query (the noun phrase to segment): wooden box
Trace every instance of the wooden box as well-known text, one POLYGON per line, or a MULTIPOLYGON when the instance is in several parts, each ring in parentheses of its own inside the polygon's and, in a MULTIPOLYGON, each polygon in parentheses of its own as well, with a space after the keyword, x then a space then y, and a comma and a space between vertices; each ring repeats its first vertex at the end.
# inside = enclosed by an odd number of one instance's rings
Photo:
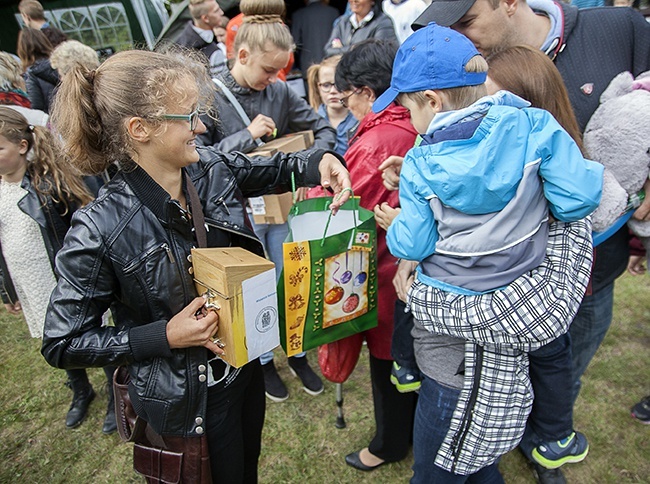
POLYGON ((197 291, 201 295, 208 292, 207 306, 214 305, 218 308, 219 320, 217 336, 224 345, 225 354, 221 358, 235 367, 240 367, 279 345, 279 334, 275 267, 273 263, 242 248, 231 247, 227 248, 208 248, 192 249, 193 273, 197 291))
POLYGON ((278 195, 267 195, 260 197, 249 198, 249 202, 252 209, 253 218, 256 224, 282 224, 286 222, 288 217, 289 212, 293 204, 293 194, 289 192, 278 195))
POLYGON ((308 130, 289 134, 266 143, 249 153, 252 156, 265 156, 270 157, 279 152, 286 153, 292 153, 306 149, 312 146, 314 141, 313 131, 308 130))

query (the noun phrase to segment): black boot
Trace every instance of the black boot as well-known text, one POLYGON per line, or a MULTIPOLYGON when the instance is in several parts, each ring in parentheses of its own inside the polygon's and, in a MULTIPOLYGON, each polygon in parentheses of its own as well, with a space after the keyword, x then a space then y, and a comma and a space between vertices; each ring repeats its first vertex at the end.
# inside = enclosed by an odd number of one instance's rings
POLYGON ((107 377, 107 387, 108 401, 106 414, 102 430, 103 434, 113 434, 117 429, 114 400, 113 381, 113 374, 116 368, 114 367, 105 367, 104 370, 107 377))
POLYGON ((76 428, 82 423, 86 416, 89 405, 95 397, 95 393, 87 377, 85 370, 67 370, 68 377, 68 381, 67 385, 73 390, 73 399, 69 410, 66 417, 66 428, 76 428))

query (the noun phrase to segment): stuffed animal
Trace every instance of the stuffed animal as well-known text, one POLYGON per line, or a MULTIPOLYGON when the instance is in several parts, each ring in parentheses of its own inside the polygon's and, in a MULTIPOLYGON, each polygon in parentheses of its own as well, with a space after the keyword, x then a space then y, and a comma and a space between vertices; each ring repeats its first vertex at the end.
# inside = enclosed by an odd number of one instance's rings
MULTIPOLYGON (((584 146, 588 158, 599 162, 605 166, 601 203, 592 216, 593 230, 597 232, 604 231, 613 225, 625 211, 629 204, 633 206, 640 204, 638 196, 650 174, 650 71, 642 74, 635 80, 630 72, 624 72, 615 77, 599 99, 601 103, 589 122, 584 133, 584 146)), ((631 220, 627 224, 640 239, 650 255, 650 222, 631 220)))

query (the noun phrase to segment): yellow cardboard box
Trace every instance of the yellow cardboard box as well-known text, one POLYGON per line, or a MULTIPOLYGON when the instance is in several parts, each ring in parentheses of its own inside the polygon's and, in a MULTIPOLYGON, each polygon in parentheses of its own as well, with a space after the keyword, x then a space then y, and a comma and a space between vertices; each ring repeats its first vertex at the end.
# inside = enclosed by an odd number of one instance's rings
POLYGON ((218 308, 219 320, 217 336, 224 345, 225 354, 222 358, 234 367, 240 367, 279 345, 279 333, 275 268, 273 263, 244 249, 236 247, 227 248, 204 248, 192 249, 192 257, 193 271, 196 288, 199 294, 208 293, 208 306, 213 305, 218 308))

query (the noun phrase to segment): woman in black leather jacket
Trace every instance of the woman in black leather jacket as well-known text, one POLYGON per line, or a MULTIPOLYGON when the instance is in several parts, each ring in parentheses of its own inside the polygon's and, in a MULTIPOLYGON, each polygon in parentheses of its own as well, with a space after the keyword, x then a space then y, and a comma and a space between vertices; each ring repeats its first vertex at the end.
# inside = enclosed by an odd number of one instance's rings
MULTIPOLYGON (((262 255, 262 249, 247 221, 243 197, 289 190, 292 173, 300 186, 322 184, 338 191, 350 186, 349 175, 337 157, 321 149, 252 160, 241 153, 223 154, 212 148, 195 148, 195 137, 206 129, 197 116, 199 103, 211 95, 201 91, 211 84, 187 58, 142 51, 126 51, 112 56, 94 72, 78 68, 65 77, 55 100, 53 120, 73 164, 86 173, 98 173, 115 158, 123 168, 104 188, 95 202, 77 212, 56 263, 61 277, 52 297, 46 320, 42 353, 50 364, 61 368, 128 364, 131 381, 129 391, 135 410, 158 434, 191 438, 207 434, 213 480, 224 482, 255 482, 265 408, 263 380, 259 362, 254 361, 236 370, 214 356, 222 351, 212 340, 218 324, 217 313, 201 311, 205 300, 196 294, 187 256, 196 244, 192 228, 188 183, 196 187, 205 217, 209 247, 239 246, 262 255), (101 314, 111 307, 116 327, 101 327, 101 314)), ((343 195, 333 208, 337 209, 347 197, 343 195)))

